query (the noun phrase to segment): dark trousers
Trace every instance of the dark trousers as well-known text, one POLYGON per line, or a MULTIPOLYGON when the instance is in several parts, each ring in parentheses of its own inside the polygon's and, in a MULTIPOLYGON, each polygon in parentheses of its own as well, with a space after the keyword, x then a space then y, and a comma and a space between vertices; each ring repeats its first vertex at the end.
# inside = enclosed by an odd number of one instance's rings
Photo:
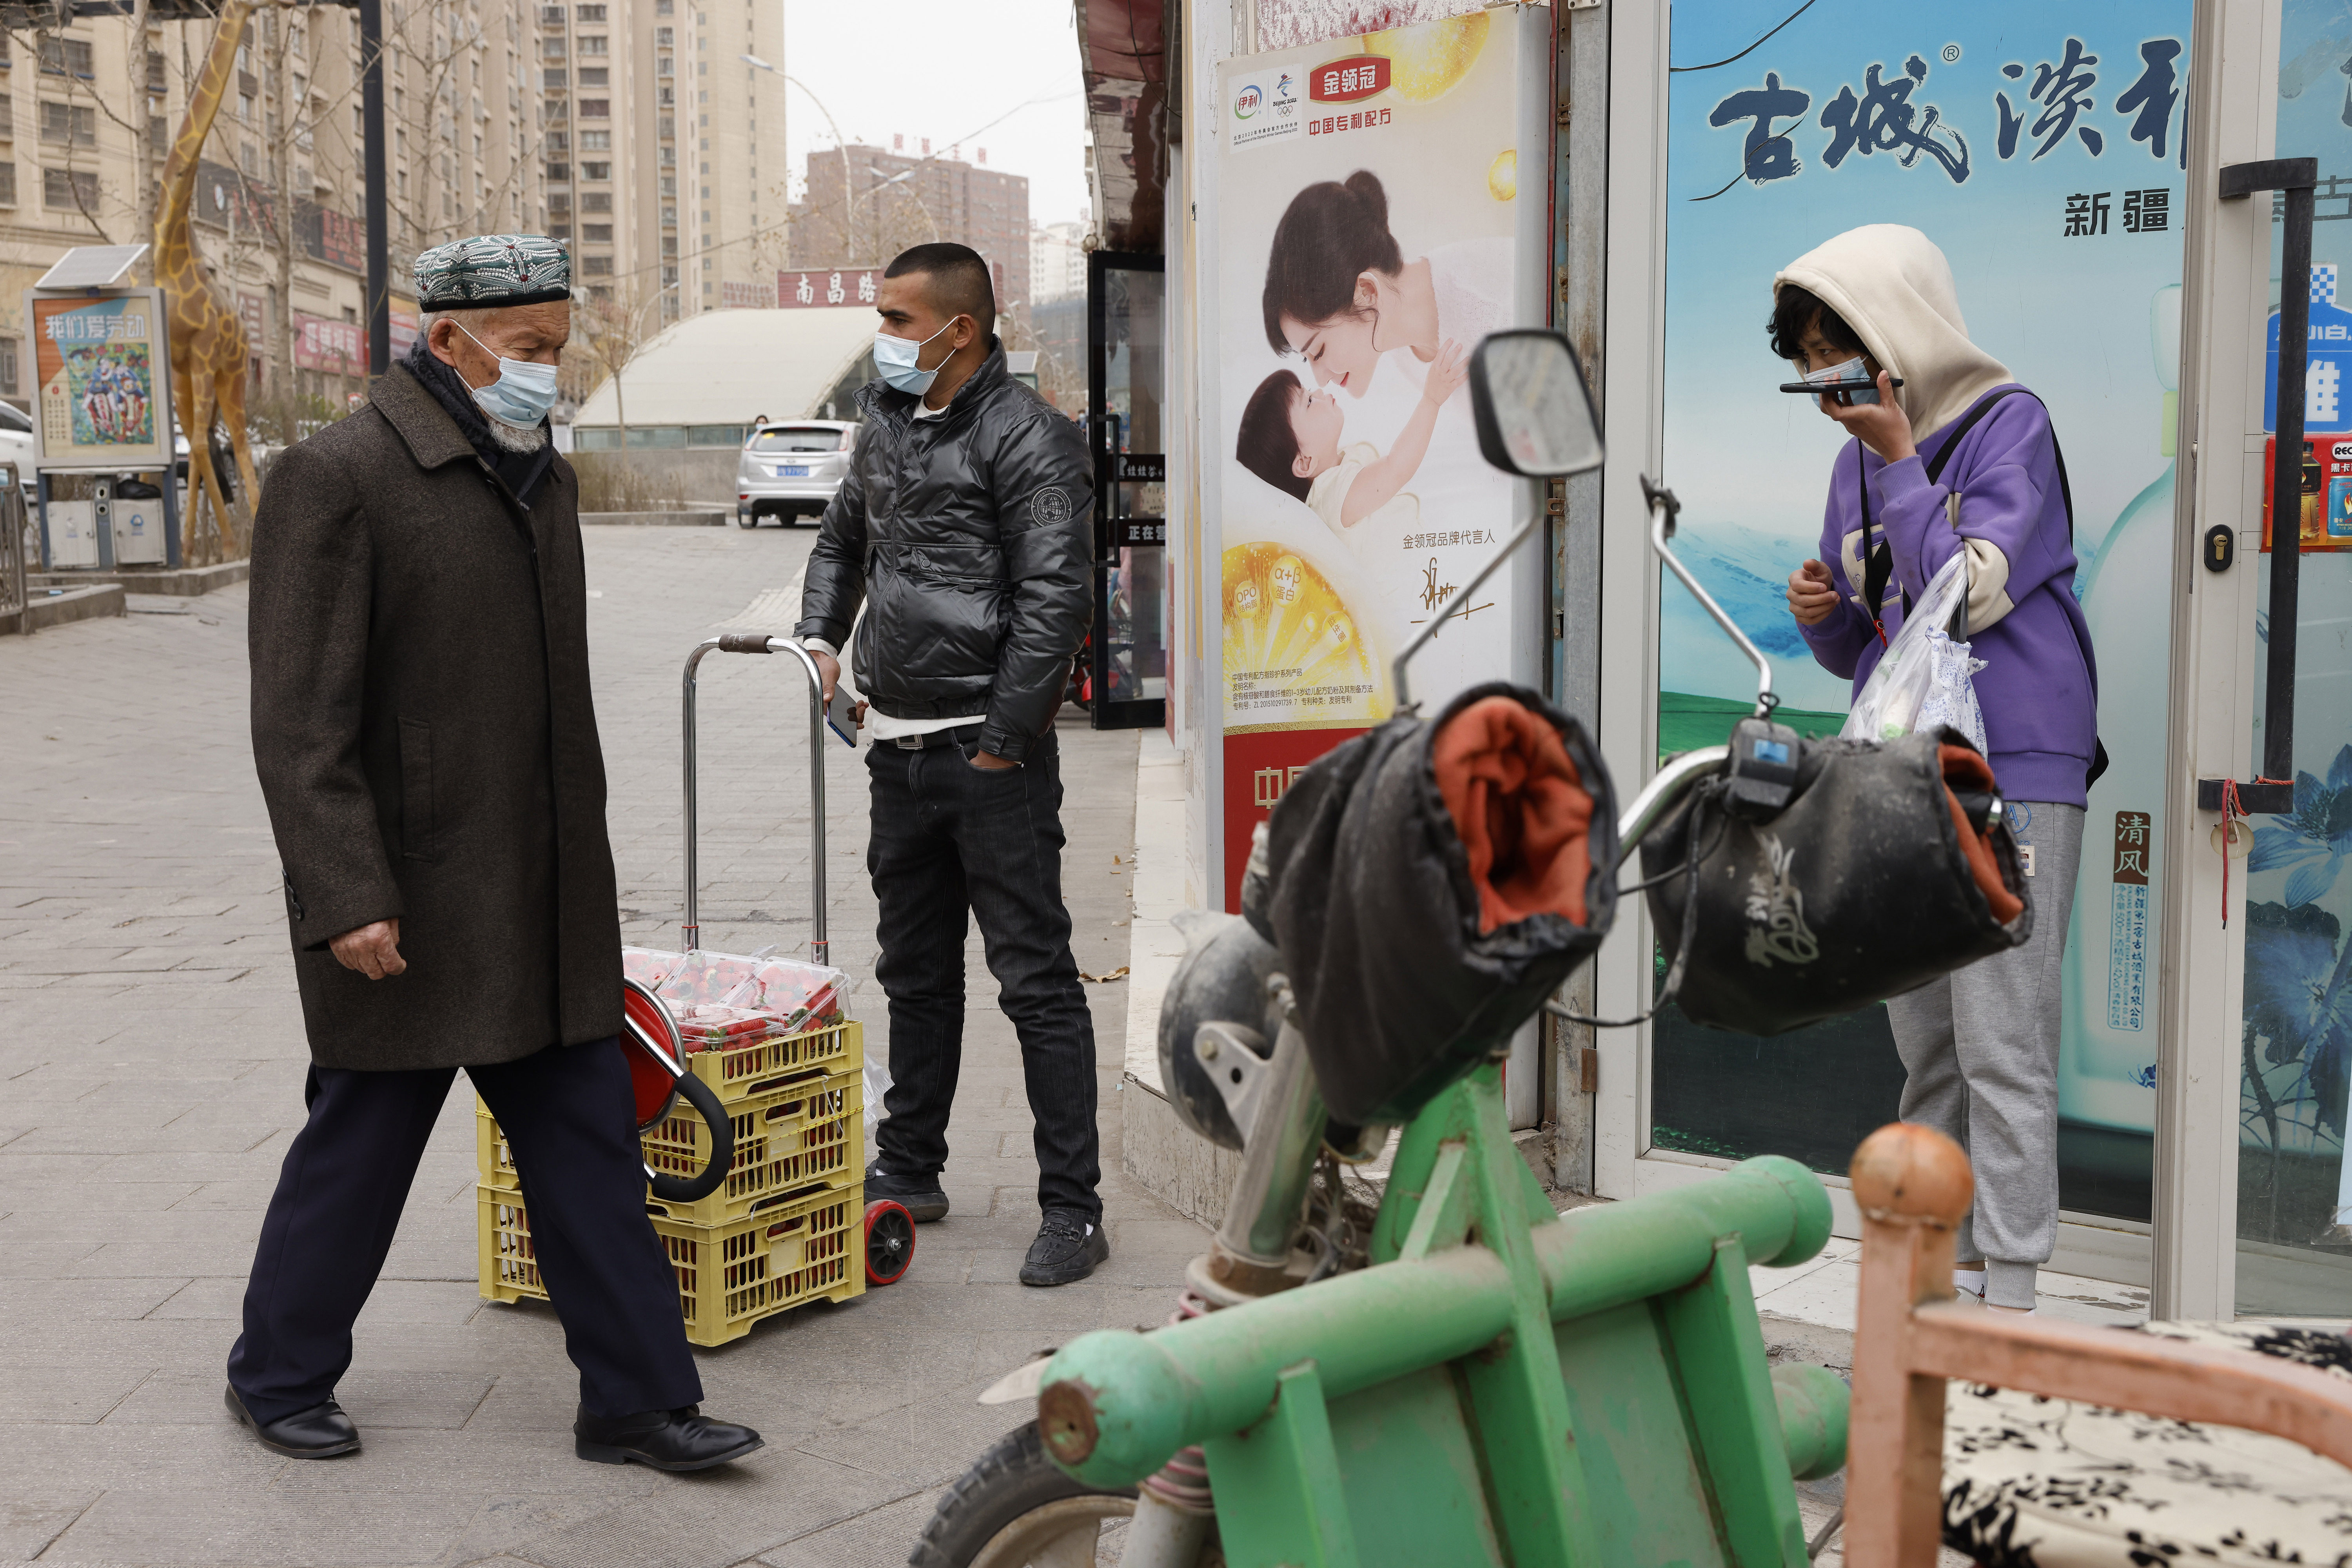
POLYGON ((882 742, 868 749, 872 805, 867 865, 879 905, 877 976, 888 999, 890 1088, 877 1138, 881 1165, 894 1176, 932 1175, 948 1159, 947 1128, 959 1075, 965 1009, 965 944, 970 917, 976 915, 1003 1011, 1016 1026, 1033 1121, 1041 1206, 1100 1215, 1095 1041, 1088 1005, 1070 951, 1071 920, 1063 900, 1059 873, 1063 834, 1057 742, 1050 731, 1031 746, 1023 767, 988 772, 971 765, 972 742, 910 752, 882 742))
MULTIPOLYGON (((646 1214, 646 1186, 628 1070, 617 1038, 548 1048, 514 1062, 466 1069, 507 1136, 520 1174, 538 1264, 582 1378, 582 1402, 591 1413, 612 1417, 699 1403, 702 1392, 682 1322, 676 1274, 646 1214)), ((266 1424, 327 1400, 352 1359, 352 1326, 383 1265, 419 1160, 457 1069, 368 1072, 312 1067, 305 1089, 310 1119, 290 1147, 264 1223, 243 1310, 243 1331, 230 1355, 227 1376, 256 1420, 266 1424)))

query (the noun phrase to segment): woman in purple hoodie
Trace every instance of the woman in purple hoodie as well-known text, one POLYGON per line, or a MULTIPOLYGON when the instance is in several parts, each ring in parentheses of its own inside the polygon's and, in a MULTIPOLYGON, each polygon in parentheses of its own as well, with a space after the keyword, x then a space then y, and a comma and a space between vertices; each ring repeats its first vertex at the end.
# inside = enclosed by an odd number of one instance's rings
POLYGON ((1872 225, 1836 237, 1779 273, 1770 330, 1773 351, 1808 374, 1874 381, 1875 396, 1823 395, 1820 408, 1853 436, 1833 464, 1820 553, 1790 574, 1787 601, 1817 662, 1862 689, 1911 605, 1954 554, 1967 554, 1966 639, 1984 667, 1974 678, 1996 778, 2026 858, 2034 906, 2032 941, 1886 1004, 1906 1076, 1900 1116, 1939 1128, 1966 1147, 1976 1170, 1976 1206, 1959 1234, 1955 1285, 1996 1309, 2032 1310, 2036 1272, 2054 1247, 2058 1205, 2056 1144, 2063 953, 2083 836, 2088 776, 2096 752, 2096 662, 2074 593, 2070 497, 2048 410, 1969 339, 1946 258, 1921 232, 1903 226, 1872 225))

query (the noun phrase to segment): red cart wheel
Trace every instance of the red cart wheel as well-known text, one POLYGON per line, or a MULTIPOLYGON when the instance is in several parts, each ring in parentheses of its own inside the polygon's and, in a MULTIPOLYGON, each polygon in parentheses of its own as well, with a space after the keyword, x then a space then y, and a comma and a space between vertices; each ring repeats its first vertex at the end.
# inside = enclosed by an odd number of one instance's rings
POLYGON ((916 1245, 915 1225, 908 1211, 895 1200, 880 1199, 868 1204, 865 1213, 866 1268, 868 1283, 878 1287, 892 1284, 903 1277, 910 1266, 916 1245))

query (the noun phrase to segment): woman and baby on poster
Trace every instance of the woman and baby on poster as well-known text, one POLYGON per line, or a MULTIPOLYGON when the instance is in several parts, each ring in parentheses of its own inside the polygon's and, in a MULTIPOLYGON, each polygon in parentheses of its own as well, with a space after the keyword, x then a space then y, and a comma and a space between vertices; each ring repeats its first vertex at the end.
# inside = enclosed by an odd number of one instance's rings
POLYGON ((1240 464, 1274 489, 1305 504, 1342 545, 1375 602, 1376 646, 1428 615, 1452 587, 1429 544, 1487 542, 1504 514, 1498 477, 1479 459, 1465 385, 1469 353, 1487 333, 1513 324, 1513 241, 1500 237, 1457 241, 1409 258, 1391 228, 1387 194, 1378 174, 1360 169, 1344 179, 1310 184, 1293 197, 1273 233, 1262 300, 1265 340, 1276 357, 1297 359, 1313 386, 1291 367, 1276 369, 1262 379, 1243 407, 1235 450, 1240 464))

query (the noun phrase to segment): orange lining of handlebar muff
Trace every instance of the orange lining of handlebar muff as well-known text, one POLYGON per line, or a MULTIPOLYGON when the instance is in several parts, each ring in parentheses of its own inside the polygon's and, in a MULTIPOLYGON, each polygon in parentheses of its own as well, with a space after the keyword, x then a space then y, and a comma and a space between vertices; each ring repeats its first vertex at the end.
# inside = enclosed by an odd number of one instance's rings
POLYGON ((1448 720, 1433 739, 1431 760, 1440 793, 1467 853, 1470 873, 1479 899, 1481 935, 1541 912, 1554 913, 1581 926, 1587 918, 1586 889, 1591 866, 1589 838, 1594 804, 1552 724, 1509 697, 1493 696, 1473 703, 1448 720))
POLYGON ((1970 826, 1953 791, 1954 784, 1989 793, 1996 788, 1993 773, 1984 756, 1968 748, 1942 744, 1938 751, 1948 805, 1969 868, 1998 922, 2007 926, 2024 908, 2022 900, 2006 887, 1988 837, 1970 826))

